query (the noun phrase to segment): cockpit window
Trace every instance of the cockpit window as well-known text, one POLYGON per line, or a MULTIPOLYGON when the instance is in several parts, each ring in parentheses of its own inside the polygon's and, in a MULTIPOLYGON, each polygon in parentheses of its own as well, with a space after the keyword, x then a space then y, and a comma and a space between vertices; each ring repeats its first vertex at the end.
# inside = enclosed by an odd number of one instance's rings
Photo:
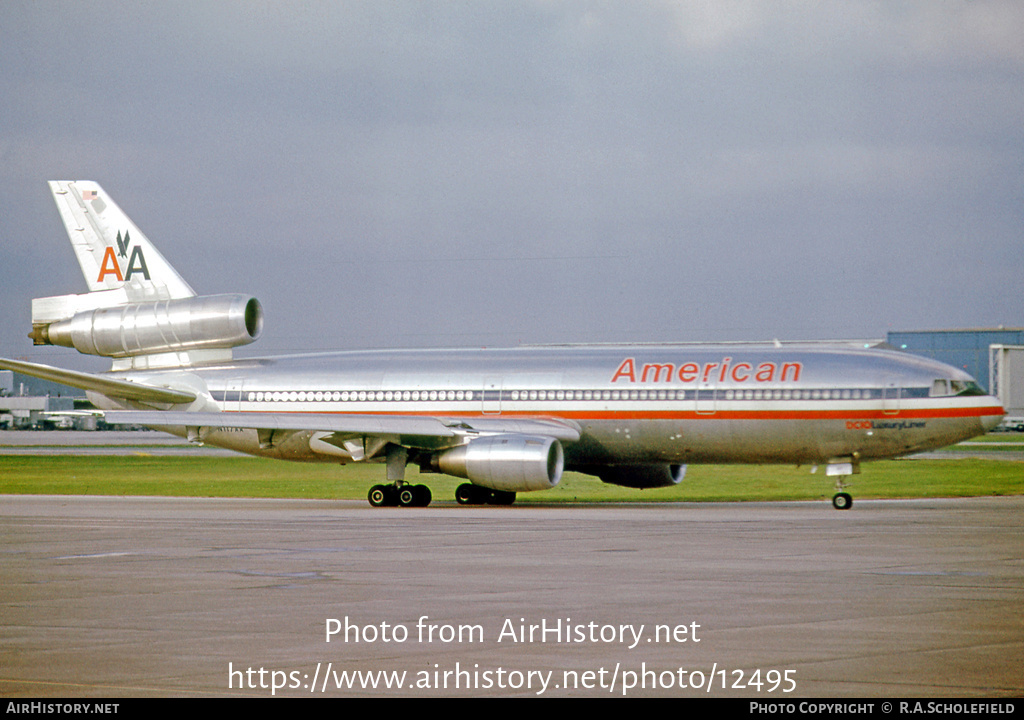
POLYGON ((985 394, 984 390, 974 381, 951 380, 943 379, 936 379, 933 382, 929 392, 930 397, 959 396, 979 396, 985 394))
POLYGON ((962 381, 952 380, 951 383, 953 394, 961 396, 978 396, 985 395, 985 391, 974 381, 962 381))

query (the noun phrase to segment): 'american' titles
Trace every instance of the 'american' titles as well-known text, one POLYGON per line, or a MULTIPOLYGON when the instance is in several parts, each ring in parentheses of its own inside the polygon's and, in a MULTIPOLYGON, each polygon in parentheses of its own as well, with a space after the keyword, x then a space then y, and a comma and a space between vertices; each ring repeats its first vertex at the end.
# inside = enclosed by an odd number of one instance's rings
POLYGON ((694 362, 685 362, 677 365, 673 363, 648 363, 638 366, 634 358, 627 358, 622 361, 611 378, 611 382, 644 383, 679 381, 684 383, 701 382, 705 383, 716 382, 723 383, 729 381, 740 383, 751 381, 758 382, 799 382, 803 364, 799 362, 787 362, 783 363, 763 362, 756 365, 745 361, 734 363, 732 357, 725 357, 719 362, 710 362, 702 364, 694 362))

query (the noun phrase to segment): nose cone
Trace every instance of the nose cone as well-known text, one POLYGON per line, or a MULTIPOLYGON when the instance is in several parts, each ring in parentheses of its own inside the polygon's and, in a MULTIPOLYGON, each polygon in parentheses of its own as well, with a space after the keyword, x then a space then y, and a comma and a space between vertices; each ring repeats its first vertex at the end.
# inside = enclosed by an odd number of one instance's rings
POLYGON ((987 433, 1000 424, 1005 414, 1005 411, 998 398, 990 396, 992 403, 990 408, 991 412, 981 417, 981 423, 985 433, 987 433))

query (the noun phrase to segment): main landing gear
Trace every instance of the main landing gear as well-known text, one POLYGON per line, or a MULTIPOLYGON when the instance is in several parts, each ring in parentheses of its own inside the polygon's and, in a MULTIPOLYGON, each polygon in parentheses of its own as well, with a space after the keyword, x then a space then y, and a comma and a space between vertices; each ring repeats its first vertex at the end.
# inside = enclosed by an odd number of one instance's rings
POLYGON ((414 485, 404 484, 400 486, 393 484, 389 485, 375 485, 368 491, 368 500, 371 506, 378 507, 398 506, 407 507, 425 507, 430 504, 432 497, 429 487, 422 485, 414 485))
MULTIPOLYGON (((410 460, 408 448, 390 443, 385 450, 385 456, 387 468, 387 484, 374 485, 369 491, 367 497, 371 507, 427 507, 433 498, 430 489, 424 485, 407 484, 404 479, 406 466, 410 460)), ((489 489, 469 483, 464 483, 456 489, 456 501, 461 505, 512 505, 516 498, 516 493, 489 489)), ((425 466, 421 462, 421 469, 425 466)))
POLYGON ((371 487, 368 493, 368 500, 372 507, 426 507, 430 504, 432 497, 429 487, 422 485, 407 484, 404 480, 406 465, 408 461, 408 449, 399 445, 389 444, 386 448, 387 479, 390 484, 376 485, 371 487))
MULTIPOLYGON (((427 507, 433 498, 429 486, 403 484, 402 485, 390 484, 374 485, 368 492, 368 501, 372 507, 427 507)), ((488 505, 507 506, 515 503, 516 493, 489 489, 464 482, 456 491, 456 501, 461 505, 488 505)))

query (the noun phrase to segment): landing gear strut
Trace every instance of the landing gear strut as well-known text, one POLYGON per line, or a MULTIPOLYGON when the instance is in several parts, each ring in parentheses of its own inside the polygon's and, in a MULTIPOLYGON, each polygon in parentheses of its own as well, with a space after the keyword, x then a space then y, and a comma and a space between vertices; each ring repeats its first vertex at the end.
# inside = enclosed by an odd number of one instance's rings
POLYGON ((389 444, 385 450, 386 456, 387 478, 390 484, 372 486, 368 493, 368 502, 374 507, 396 506, 407 507, 425 507, 430 504, 432 497, 431 491, 427 486, 408 484, 404 481, 405 469, 408 462, 408 449, 399 445, 389 444))

